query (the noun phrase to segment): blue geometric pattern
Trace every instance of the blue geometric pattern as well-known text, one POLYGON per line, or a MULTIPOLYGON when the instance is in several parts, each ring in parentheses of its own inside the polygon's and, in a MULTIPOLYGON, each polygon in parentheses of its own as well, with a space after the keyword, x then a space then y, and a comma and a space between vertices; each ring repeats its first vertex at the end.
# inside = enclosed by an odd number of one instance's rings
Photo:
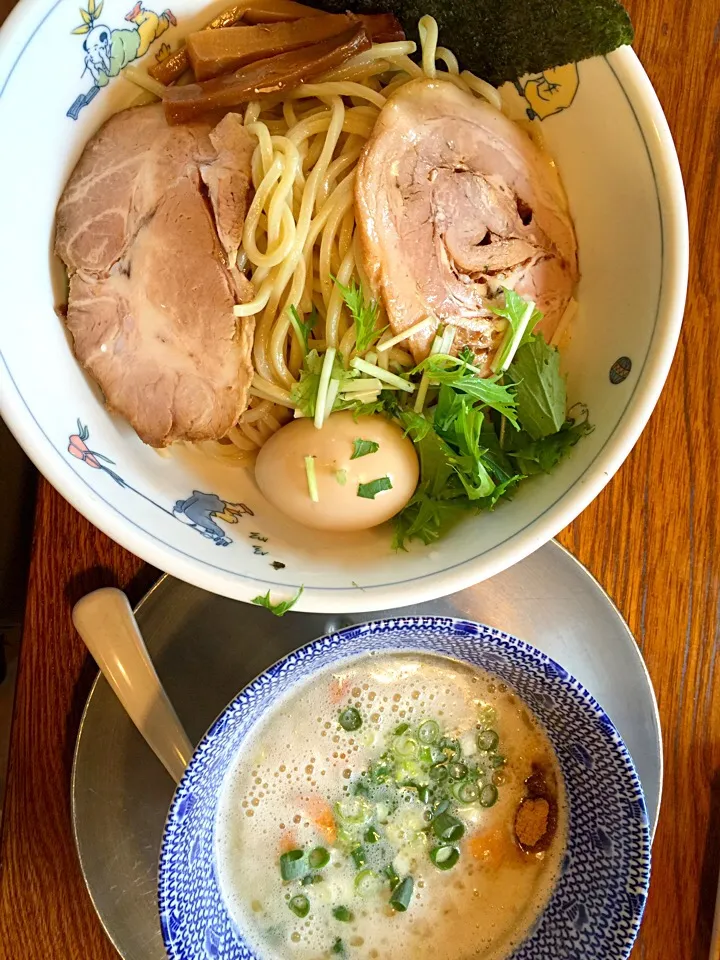
POLYGON ((513 687, 547 729, 563 772, 569 805, 568 847, 560 879, 547 907, 530 936, 512 955, 517 960, 621 960, 629 955, 644 909, 650 875, 650 838, 645 803, 633 763, 612 722, 592 696, 558 664, 528 644, 492 628, 454 618, 401 617, 354 626, 319 639, 279 661, 242 691, 203 738, 176 792, 167 820, 160 858, 159 905, 163 937, 170 960, 262 960, 232 922, 222 900, 215 868, 214 833, 217 806, 223 780, 251 729, 271 707, 293 687, 323 669, 346 659, 373 652, 417 651, 447 655, 485 669, 513 687))

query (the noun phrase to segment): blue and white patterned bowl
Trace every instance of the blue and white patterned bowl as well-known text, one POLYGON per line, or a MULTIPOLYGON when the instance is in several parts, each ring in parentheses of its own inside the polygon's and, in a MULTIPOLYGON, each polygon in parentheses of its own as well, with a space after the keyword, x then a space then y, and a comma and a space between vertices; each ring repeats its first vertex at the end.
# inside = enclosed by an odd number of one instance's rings
POLYGON ((175 795, 166 824, 159 869, 159 906, 163 936, 170 960, 260 960, 231 919, 220 893, 214 855, 215 820, 222 783, 250 732, 261 716, 292 688, 328 666, 374 651, 420 651, 450 656, 487 670, 513 687, 545 725, 558 757, 565 781, 570 811, 568 846, 560 881, 532 934, 512 956, 517 960, 618 960, 628 956, 637 933, 645 904, 650 872, 650 839, 645 803, 634 765, 616 729, 597 701, 558 664, 527 643, 492 628, 455 618, 411 617, 377 621, 349 628, 319 639, 282 659, 246 687, 218 718, 199 745, 175 795))

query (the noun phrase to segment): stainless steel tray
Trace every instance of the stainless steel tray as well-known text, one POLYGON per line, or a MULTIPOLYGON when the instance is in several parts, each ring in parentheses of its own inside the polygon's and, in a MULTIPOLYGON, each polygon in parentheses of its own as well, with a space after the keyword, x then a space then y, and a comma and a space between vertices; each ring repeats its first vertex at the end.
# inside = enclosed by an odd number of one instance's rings
MULTIPOLYGON (((193 743, 197 743, 214 718, 244 685, 281 656, 320 635, 350 623, 393 615, 439 614, 461 616, 495 626, 532 643, 565 666, 604 706, 624 739, 634 761, 644 789, 653 830, 657 819, 662 783, 662 743, 655 696, 643 659, 622 617, 595 579, 565 550, 553 541, 501 575, 450 597, 422 605, 364 615, 289 614, 280 620, 262 609, 209 594, 165 575, 139 604, 136 615, 159 674, 193 743)), ((72 807, 76 843, 88 889, 105 930, 124 960, 161 960, 165 959, 156 906, 157 861, 165 818, 174 784, 133 727, 105 681, 99 677, 90 693, 77 742, 72 784, 72 807)))

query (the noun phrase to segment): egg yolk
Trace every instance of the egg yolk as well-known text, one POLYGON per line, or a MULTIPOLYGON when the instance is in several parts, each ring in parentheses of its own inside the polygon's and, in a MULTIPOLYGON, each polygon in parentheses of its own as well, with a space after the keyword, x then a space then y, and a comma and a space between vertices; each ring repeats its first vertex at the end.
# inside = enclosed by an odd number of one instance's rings
POLYGON ((388 520, 400 511, 412 497, 418 483, 419 467, 414 446, 399 426, 380 416, 369 415, 356 417, 350 412, 333 413, 318 430, 310 418, 297 419, 277 431, 264 445, 257 458, 255 472, 257 486, 269 502, 288 517, 306 526, 323 530, 351 531, 371 528, 388 520))

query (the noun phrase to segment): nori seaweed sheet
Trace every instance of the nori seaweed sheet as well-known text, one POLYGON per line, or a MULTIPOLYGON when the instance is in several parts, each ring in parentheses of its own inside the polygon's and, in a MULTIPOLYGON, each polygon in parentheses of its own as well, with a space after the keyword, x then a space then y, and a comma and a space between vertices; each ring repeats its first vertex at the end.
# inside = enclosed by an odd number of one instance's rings
POLYGON ((439 26, 439 44, 449 47, 457 56, 461 67, 494 84, 515 80, 526 73, 537 73, 550 68, 608 53, 622 45, 633 43, 634 32, 628 13, 618 0, 348 0, 319 0, 318 6, 333 12, 352 11, 358 13, 391 12, 402 22, 409 39, 418 40, 417 21, 425 14, 433 15, 439 26))

